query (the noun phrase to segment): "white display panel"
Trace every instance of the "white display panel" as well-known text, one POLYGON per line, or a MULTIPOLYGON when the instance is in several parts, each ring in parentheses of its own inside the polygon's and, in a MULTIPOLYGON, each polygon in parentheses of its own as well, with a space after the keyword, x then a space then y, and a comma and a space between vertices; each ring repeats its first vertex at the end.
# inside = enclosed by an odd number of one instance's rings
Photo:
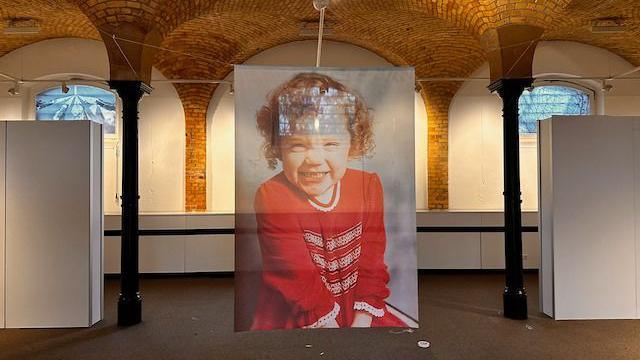
MULTIPOLYGON (((5 327, 5 245, 6 247, 5 225, 5 221, 0 221, 0 329, 5 327)), ((5 195, 4 188, 5 190, 6 168, 4 160, 5 159, 6 137, 6 122, 0 122, 0 204, 5 204, 5 195)), ((0 219, 5 219, 5 207, 0 205, 0 219)))
POLYGON ((102 133, 99 125, 86 121, 53 122, 7 122, 6 139, 6 152, 2 160, 6 159, 6 185, 0 193, 5 193, 6 225, 5 282, 5 326, 13 328, 46 327, 87 327, 100 320, 102 315, 102 133))
POLYGON ((639 180, 636 160, 640 155, 640 143, 634 142, 634 128, 640 119, 598 116, 585 117, 554 117, 550 120, 540 122, 540 185, 542 257, 541 291, 543 311, 557 319, 618 319, 638 317, 636 300, 638 272, 636 266, 637 257, 636 228, 636 186, 639 180))

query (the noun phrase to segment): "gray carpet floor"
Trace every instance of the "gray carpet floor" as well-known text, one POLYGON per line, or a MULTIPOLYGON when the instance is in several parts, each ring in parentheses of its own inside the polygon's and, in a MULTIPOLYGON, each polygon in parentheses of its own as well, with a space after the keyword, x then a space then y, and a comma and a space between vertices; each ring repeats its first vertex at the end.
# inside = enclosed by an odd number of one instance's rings
POLYGON ((509 320, 500 316, 503 275, 494 273, 448 273, 420 275, 420 312, 421 328, 412 332, 384 329, 344 329, 253 332, 233 333, 233 277, 148 278, 142 281, 144 323, 128 328, 117 328, 116 323, 116 303, 119 285, 117 280, 107 280, 105 284, 105 320, 90 329, 0 330, 0 359, 252 359, 561 359, 640 359, 640 321, 554 321, 539 313, 537 295, 537 274, 526 274, 530 317, 524 321, 509 320), (419 340, 428 340, 432 346, 426 350, 416 345, 419 340))

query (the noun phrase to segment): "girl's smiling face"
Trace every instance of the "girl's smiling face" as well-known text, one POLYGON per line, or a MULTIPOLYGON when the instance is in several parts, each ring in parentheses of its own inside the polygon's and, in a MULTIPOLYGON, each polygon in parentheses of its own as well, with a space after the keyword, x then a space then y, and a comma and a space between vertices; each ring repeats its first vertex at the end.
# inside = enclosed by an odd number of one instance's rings
POLYGON ((280 147, 283 167, 283 171, 289 182, 308 195, 316 197, 325 194, 344 176, 347 166, 351 139, 345 125, 344 131, 332 134, 297 134, 281 137, 280 147))

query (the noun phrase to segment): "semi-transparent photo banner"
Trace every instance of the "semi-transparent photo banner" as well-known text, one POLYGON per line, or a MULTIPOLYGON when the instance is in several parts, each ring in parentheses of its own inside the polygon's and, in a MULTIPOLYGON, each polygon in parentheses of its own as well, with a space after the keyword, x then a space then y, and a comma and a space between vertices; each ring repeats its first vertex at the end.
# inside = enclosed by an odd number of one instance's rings
POLYGON ((412 68, 350 69, 236 66, 234 83, 235 93, 236 148, 235 331, 277 329, 359 327, 418 327, 414 160, 414 72, 412 68))

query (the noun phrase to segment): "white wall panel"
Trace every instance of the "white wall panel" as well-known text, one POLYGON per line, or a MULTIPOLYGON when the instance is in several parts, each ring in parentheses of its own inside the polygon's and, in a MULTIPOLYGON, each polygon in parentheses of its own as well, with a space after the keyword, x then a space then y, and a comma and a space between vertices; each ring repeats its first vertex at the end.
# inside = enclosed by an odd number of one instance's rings
POLYGON ((481 269, 505 269, 505 261, 504 234, 500 233, 481 233, 481 258, 482 260, 481 269))
MULTIPOLYGON (((6 166, 5 162, 6 156, 6 122, 0 122, 0 219, 5 219, 6 215, 5 206, 6 166)), ((0 221, 0 329, 5 327, 5 248, 6 232, 5 221, 0 221)))
POLYGON ((198 229, 221 228, 234 228, 235 218, 233 214, 189 214, 186 218, 186 229, 198 229))
POLYGON ((204 236, 201 235, 185 237, 185 272, 205 272, 218 271, 223 272, 234 271, 234 235, 208 235, 204 236))
POLYGON ((121 238, 113 236, 104 236, 104 274, 115 274, 120 273, 121 257, 121 238))
POLYGON ((480 233, 417 233, 417 239, 418 261, 418 268, 423 269, 478 269, 481 267, 480 250, 480 233))
POLYGON ((144 236, 139 238, 139 271, 143 273, 160 273, 164 272, 171 273, 180 273, 185 271, 185 236, 144 236))
POLYGON ((89 215, 90 229, 89 233, 90 239, 90 256, 89 260, 90 282, 89 286, 90 294, 90 323, 93 324, 102 319, 103 315, 103 291, 104 287, 103 264, 103 228, 103 170, 101 165, 103 164, 103 140, 102 127, 98 124, 94 123, 90 123, 90 187, 89 194, 90 204, 89 215))
MULTIPOLYGON (((6 327, 46 327, 87 326, 92 323, 91 298, 95 291, 92 287, 91 274, 101 277, 99 256, 100 250, 91 248, 101 241, 102 217, 91 206, 101 209, 100 190, 92 194, 91 176, 95 176, 92 165, 101 169, 101 163, 92 163, 92 154, 101 160, 101 145, 91 145, 92 136, 90 122, 12 122, 7 124, 6 195, 6 327)), ((100 286, 99 280, 94 286, 100 286)))
MULTIPOLYGON (((482 269, 505 269, 505 260, 504 233, 486 232, 481 234, 482 269)), ((539 268, 539 241, 537 233, 524 232, 522 235, 522 245, 523 269, 535 269, 539 268)))
MULTIPOLYGON (((141 237, 141 248, 140 259, 142 272, 202 272, 233 271, 234 261, 233 235, 213 235, 163 236, 153 236, 154 241, 144 239, 148 236, 141 237), (180 270, 182 256, 184 260, 184 270, 180 270)), ((499 233, 418 233, 418 260, 420 269, 504 269, 504 248, 503 235, 499 233)), ((219 228, 232 229, 234 225, 234 217, 230 214, 194 213, 192 214, 141 214, 140 219, 141 228, 148 229, 212 229, 219 228)), ((418 226, 464 227, 472 226, 501 226, 503 219, 503 213, 473 212, 420 211, 416 213, 418 226)), ((525 269, 536 269, 539 265, 539 242, 536 233, 523 233, 523 264, 525 269)), ((120 266, 120 237, 106 237, 105 242, 105 273, 118 273, 120 266)), ((106 215, 104 226, 108 229, 120 229, 120 217, 115 215, 106 215)), ((537 213, 525 212, 523 216, 523 225, 537 226, 537 213)))
POLYGON ((634 144, 633 130, 635 118, 622 118, 595 116, 590 118, 568 117, 553 117, 548 143, 551 154, 552 190, 550 202, 542 201, 545 206, 542 210, 543 226, 549 226, 544 219, 551 215, 551 233, 544 229, 544 235, 543 250, 551 246, 553 267, 554 318, 559 319, 609 319, 637 317, 637 281, 635 193, 638 181, 634 167, 638 144, 634 144))
POLYGON ((482 223, 482 213, 478 212, 459 212, 437 211, 432 212, 416 212, 416 221, 419 226, 480 226, 482 223))

